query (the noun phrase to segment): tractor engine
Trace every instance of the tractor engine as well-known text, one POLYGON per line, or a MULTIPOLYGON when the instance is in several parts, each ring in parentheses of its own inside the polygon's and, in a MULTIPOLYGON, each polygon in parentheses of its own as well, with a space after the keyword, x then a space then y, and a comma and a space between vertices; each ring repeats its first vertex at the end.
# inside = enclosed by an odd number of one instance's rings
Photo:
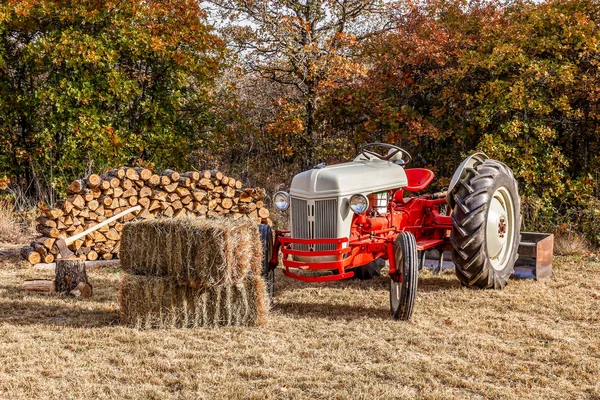
MULTIPOLYGON (((390 191, 407 185, 407 179, 405 171, 401 165, 387 161, 359 157, 351 162, 318 168, 303 172, 295 176, 292 181, 289 194, 282 192, 277 193, 274 198, 276 206, 281 209, 289 207, 291 219, 290 237, 294 239, 322 239, 343 238, 350 239, 353 232, 352 225, 358 215, 366 216, 366 224, 373 230, 385 229, 390 223, 386 217, 390 191)), ((292 243, 292 249, 311 252, 336 249, 336 245, 332 243, 318 243, 313 241, 313 243, 292 243)), ((294 261, 319 262, 336 259, 336 256, 315 256, 293 255, 294 261)), ((348 247, 348 240, 341 246, 348 247)))

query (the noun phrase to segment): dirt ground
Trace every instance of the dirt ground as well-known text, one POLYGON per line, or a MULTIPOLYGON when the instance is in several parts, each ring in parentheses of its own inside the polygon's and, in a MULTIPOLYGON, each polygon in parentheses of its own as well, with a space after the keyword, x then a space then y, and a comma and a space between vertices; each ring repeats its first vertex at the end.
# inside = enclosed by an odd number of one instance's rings
POLYGON ((462 289, 450 269, 437 276, 426 270, 420 276, 416 310, 410 322, 395 322, 389 318, 387 277, 365 282, 354 281, 314 284, 293 281, 277 273, 276 303, 266 325, 256 328, 139 331, 119 326, 116 294, 120 276, 119 269, 94 269, 88 274, 95 291, 93 299, 81 300, 48 295, 19 293, 18 286, 25 279, 52 277, 51 272, 35 270, 20 262, 14 251, 4 250, 0 256, 0 398, 13 399, 37 398, 88 399, 108 398, 131 399, 264 398, 377 399, 408 398, 549 398, 600 399, 600 260, 596 257, 555 259, 554 278, 546 282, 512 281, 503 291, 478 291, 462 289))

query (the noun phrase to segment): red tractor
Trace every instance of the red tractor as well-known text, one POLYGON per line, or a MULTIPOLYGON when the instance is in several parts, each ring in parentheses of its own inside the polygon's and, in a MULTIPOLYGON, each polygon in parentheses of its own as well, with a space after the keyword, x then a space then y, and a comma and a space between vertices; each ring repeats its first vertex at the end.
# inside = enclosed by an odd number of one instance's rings
POLYGON ((268 284, 269 294, 273 295, 274 271, 278 264, 281 250, 285 276, 309 282, 323 282, 350 278, 378 259, 389 262, 390 307, 392 318, 408 320, 413 312, 420 266, 426 250, 437 250, 441 256, 445 250, 452 250, 456 274, 462 285, 473 288, 502 288, 514 270, 520 236, 521 214, 517 183, 510 168, 501 162, 489 159, 482 153, 475 154, 464 160, 455 173, 447 191, 432 194, 412 195, 424 191, 434 178, 432 170, 406 167, 413 159, 405 149, 389 144, 375 143, 363 146, 359 155, 353 161, 330 166, 320 165, 294 176, 289 192, 277 192, 273 198, 275 207, 283 211, 289 209, 291 216, 291 230, 275 231, 274 241, 270 228, 263 224, 260 228, 265 252, 263 272, 268 284))

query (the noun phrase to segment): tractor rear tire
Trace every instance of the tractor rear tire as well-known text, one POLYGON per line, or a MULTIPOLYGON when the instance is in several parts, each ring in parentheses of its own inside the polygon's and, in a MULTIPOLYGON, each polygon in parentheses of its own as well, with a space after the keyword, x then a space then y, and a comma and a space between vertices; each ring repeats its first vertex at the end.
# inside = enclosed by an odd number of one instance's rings
POLYGON ((415 237, 410 232, 401 232, 397 237, 394 245, 395 263, 398 272, 396 276, 390 276, 390 309, 392 317, 397 320, 408 320, 412 315, 415 304, 418 281, 418 275, 419 261, 415 237))
POLYGON ((268 297, 269 295, 269 300, 272 304, 274 291, 274 285, 275 269, 270 267, 269 261, 271 259, 273 247, 273 235, 271 227, 266 224, 258 224, 262 246, 262 268, 261 275, 265 281, 268 297))
POLYGON ((453 247, 453 258, 456 274, 463 285, 472 288, 485 289, 489 288, 500 289, 504 287, 514 270, 514 264, 518 257, 518 248, 520 240, 520 228, 521 224, 520 201, 517 182, 511 169, 499 161, 488 159, 470 168, 466 168, 464 176, 460 179, 451 193, 453 202, 451 242, 453 247))

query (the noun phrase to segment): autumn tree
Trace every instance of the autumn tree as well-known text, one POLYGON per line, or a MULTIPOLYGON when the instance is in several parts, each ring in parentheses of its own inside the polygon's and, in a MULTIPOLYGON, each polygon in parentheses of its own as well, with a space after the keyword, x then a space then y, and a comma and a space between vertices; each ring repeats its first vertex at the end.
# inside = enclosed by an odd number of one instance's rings
POLYGON ((137 1, 80 1, 72 3, 49 0, 37 1, 15 1, 3 2, 0 9, 0 169, 27 185, 33 195, 37 178, 54 176, 53 184, 67 181, 92 166, 97 170, 120 164, 127 164, 142 160, 161 166, 182 166, 189 151, 205 145, 215 122, 211 101, 214 82, 223 64, 224 44, 213 33, 206 19, 206 12, 194 0, 137 1))
POLYGON ((220 32, 230 40, 230 46, 236 49, 245 72, 260 80, 266 80, 292 89, 293 93, 276 101, 281 105, 280 113, 270 128, 273 133, 294 128, 287 133, 300 139, 293 140, 295 153, 300 156, 304 167, 312 166, 315 150, 321 143, 320 128, 316 119, 320 91, 342 77, 357 71, 358 66, 353 58, 356 44, 377 33, 391 28, 393 20, 389 17, 395 8, 381 0, 300 0, 294 1, 280 0, 270 1, 212 0, 215 19, 225 20, 220 32))
POLYGON ((375 138, 403 145, 413 153, 417 165, 430 167, 447 179, 464 156, 476 150, 481 150, 511 166, 521 184, 525 221, 528 229, 552 230, 565 223, 586 231, 592 242, 600 243, 598 188, 596 178, 600 170, 598 120, 600 82, 597 70, 600 59, 600 6, 597 1, 553 0, 542 2, 517 1, 509 2, 431 0, 417 3, 410 12, 398 18, 395 30, 373 38, 364 46, 362 56, 371 67, 363 79, 342 85, 326 99, 330 126, 344 127, 361 141, 375 138))

